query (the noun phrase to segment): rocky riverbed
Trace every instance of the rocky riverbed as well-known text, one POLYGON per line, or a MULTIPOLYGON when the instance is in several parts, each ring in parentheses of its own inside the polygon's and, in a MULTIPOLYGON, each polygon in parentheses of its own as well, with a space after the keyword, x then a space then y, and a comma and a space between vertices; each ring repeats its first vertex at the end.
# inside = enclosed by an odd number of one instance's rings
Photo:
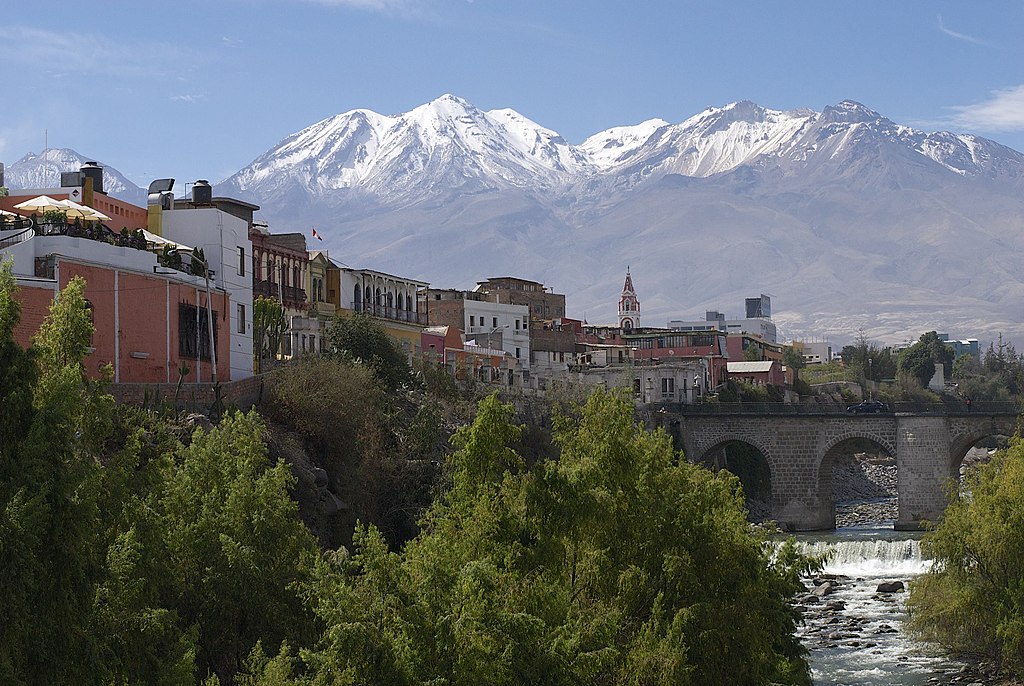
POLYGON ((917 642, 904 631, 906 589, 910 580, 926 567, 927 562, 921 559, 919 543, 912 539, 881 540, 863 537, 872 528, 853 527, 845 533, 838 532, 827 541, 803 539, 806 551, 813 553, 832 552, 826 565, 826 572, 805 580, 806 591, 792 601, 803 613, 805 621, 798 633, 810 653, 814 682, 817 686, 860 685, 906 686, 996 684, 1000 682, 991 666, 945 655, 937 647, 917 642))

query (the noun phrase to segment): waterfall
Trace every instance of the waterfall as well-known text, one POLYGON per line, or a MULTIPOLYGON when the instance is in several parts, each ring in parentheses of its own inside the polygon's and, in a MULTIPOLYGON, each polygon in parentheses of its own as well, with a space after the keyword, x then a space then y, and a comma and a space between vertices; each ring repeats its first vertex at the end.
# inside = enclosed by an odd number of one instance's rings
POLYGON ((853 577, 903 577, 914 576, 926 572, 932 561, 923 557, 919 540, 910 539, 894 540, 872 539, 862 540, 833 540, 805 541, 800 543, 800 551, 810 555, 828 555, 822 572, 853 577))

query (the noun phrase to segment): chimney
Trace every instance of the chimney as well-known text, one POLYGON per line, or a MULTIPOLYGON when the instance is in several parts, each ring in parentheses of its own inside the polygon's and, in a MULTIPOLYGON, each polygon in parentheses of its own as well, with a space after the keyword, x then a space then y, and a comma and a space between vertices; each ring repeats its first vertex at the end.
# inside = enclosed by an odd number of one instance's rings
POLYGON ((174 179, 158 179, 150 183, 148 190, 147 208, 148 212, 147 225, 150 232, 162 237, 162 214, 164 210, 169 210, 173 208, 173 194, 171 190, 174 184, 174 179))

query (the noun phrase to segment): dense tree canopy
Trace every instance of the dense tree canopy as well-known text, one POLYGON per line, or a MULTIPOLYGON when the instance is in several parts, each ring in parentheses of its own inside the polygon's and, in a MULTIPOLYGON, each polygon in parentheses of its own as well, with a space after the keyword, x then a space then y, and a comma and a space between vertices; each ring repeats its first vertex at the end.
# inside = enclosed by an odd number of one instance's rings
POLYGON ((923 636, 962 653, 986 655, 1000 661, 1005 670, 1019 677, 1024 675, 1024 566, 1020 565, 1024 557, 1024 442, 1016 437, 1009 448, 969 474, 966 493, 956 494, 938 526, 922 541, 926 552, 935 558, 933 569, 913 582, 908 603, 914 629, 923 636))
POLYGON ((492 397, 483 402, 474 424, 460 432, 451 465, 451 487, 425 517, 423 533, 401 554, 390 553, 374 529, 363 529, 351 555, 323 561, 309 594, 328 629, 316 649, 305 656, 316 683, 407 684, 445 683, 488 684, 561 683, 677 684, 810 683, 802 648, 792 634, 797 617, 787 601, 797 589, 802 562, 789 548, 773 559, 771 547, 745 521, 738 481, 726 472, 717 475, 678 459, 666 434, 650 434, 635 426, 629 401, 600 392, 591 397, 578 420, 562 420, 555 431, 562 458, 528 469, 513 447, 521 429, 511 422, 512 410, 492 397))

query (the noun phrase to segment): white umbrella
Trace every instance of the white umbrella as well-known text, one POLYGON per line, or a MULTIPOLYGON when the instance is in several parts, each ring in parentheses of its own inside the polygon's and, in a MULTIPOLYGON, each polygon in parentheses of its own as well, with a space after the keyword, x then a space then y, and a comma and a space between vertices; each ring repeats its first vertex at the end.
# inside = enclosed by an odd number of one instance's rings
POLYGON ((16 217, 20 218, 22 216, 15 213, 10 212, 0 209, 0 217, 16 217))
POLYGON ((153 243, 161 246, 166 245, 171 248, 190 252, 194 249, 190 246, 184 245, 150 232, 148 230, 142 229, 143 234, 147 242, 153 243))
POLYGON ((68 217, 80 217, 87 220, 104 221, 110 221, 110 217, 92 208, 75 202, 69 199, 57 201, 67 208, 68 217))
POLYGON ((16 209, 31 213, 36 212, 44 212, 48 210, 54 210, 66 212, 69 208, 61 202, 45 195, 42 195, 15 205, 13 209, 16 209))

